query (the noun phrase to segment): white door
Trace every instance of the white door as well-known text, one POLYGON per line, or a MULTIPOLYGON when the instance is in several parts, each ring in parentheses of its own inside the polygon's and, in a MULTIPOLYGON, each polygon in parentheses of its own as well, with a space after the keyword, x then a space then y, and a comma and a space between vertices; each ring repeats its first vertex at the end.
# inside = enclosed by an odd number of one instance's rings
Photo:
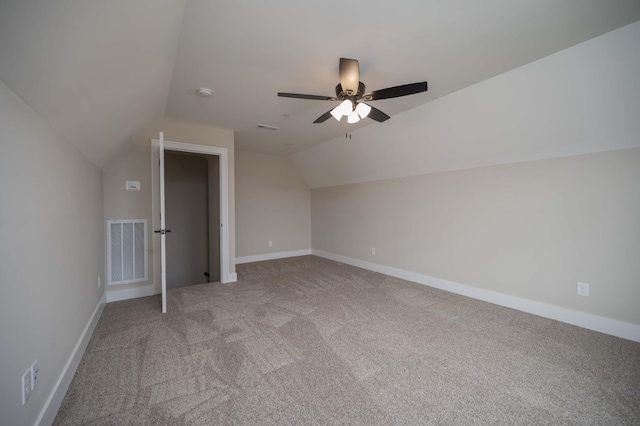
POLYGON ((160 229, 153 231, 160 233, 161 245, 160 264, 161 262, 161 281, 162 303, 162 313, 166 313, 166 233, 171 231, 166 230, 165 198, 165 188, 164 165, 164 143, 163 132, 160 132, 159 137, 159 177, 160 207, 160 229))

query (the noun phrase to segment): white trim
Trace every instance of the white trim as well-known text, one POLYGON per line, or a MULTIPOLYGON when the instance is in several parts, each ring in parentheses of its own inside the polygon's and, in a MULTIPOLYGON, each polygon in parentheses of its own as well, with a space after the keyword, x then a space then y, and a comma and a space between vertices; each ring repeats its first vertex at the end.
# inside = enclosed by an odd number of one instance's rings
POLYGON ((165 176, 164 147, 164 141, 163 132, 159 132, 159 147, 158 151, 159 155, 159 208, 160 224, 159 228, 160 232, 160 242, 161 246, 160 251, 161 281, 161 312, 166 313, 167 290, 166 285, 167 278, 166 273, 166 264, 167 260, 166 255, 166 219, 165 196, 165 176))
POLYGON ((630 340, 640 342, 640 325, 637 325, 556 306, 530 300, 438 278, 390 267, 314 249, 311 253, 317 256, 348 264, 365 269, 414 282, 469 297, 532 314, 630 340))
POLYGON ((106 292, 107 302, 108 303, 135 298, 152 296, 156 294, 155 286, 154 284, 150 284, 145 286, 132 288, 120 289, 116 288, 110 289, 106 292))
POLYGON ((34 424, 37 426, 41 424, 46 425, 51 425, 55 418, 84 353, 99 319, 106 304, 106 291, 101 298, 84 330, 65 365, 34 424))
POLYGON ((229 281, 226 283, 230 283, 237 282, 237 273, 234 272, 229 274, 229 281))
MULTIPOLYGON (((220 214, 221 230, 220 234, 221 252, 221 283, 234 282, 231 275, 229 260, 230 253, 229 238, 229 196, 228 183, 229 179, 228 172, 228 148, 168 141, 164 140, 164 149, 167 150, 214 155, 219 156, 220 178, 220 214)), ((156 218, 156 197, 154 183, 156 178, 154 172, 156 170, 155 163, 155 155, 159 142, 157 139, 152 139, 152 205, 153 215, 152 226, 155 222, 156 218)), ((154 284, 156 277, 155 264, 154 266, 154 284)), ((155 248, 155 238, 154 240, 154 250, 155 248)))
POLYGON ((238 257, 236 259, 236 265, 239 264, 270 260, 300 256, 309 255, 313 254, 311 249, 305 249, 301 250, 282 252, 272 253, 257 255, 238 257))

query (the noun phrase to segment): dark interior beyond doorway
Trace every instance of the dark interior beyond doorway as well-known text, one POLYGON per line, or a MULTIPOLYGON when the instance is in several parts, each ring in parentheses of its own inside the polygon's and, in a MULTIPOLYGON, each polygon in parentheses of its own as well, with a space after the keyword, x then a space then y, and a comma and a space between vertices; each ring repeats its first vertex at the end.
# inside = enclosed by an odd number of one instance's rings
POLYGON ((167 229, 171 229, 171 233, 167 235, 167 289, 210 282, 220 281, 219 210, 219 167, 218 156, 210 155, 200 155, 168 151, 165 154, 165 185, 166 219, 167 229))

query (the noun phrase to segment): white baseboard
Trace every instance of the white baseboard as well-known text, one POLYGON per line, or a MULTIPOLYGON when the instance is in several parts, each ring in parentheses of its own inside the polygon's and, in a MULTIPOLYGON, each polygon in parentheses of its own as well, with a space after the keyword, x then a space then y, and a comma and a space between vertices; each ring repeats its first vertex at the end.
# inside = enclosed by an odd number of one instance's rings
POLYGON ((117 289, 111 288, 106 292, 107 298, 107 303, 118 301, 125 300, 142 297, 152 296, 156 294, 155 288, 155 284, 150 284, 142 287, 138 287, 121 289, 117 289))
POLYGON ((106 296, 105 292, 95 309, 80 338, 66 363, 62 372, 55 384, 40 413, 35 423, 36 426, 43 425, 51 425, 56 417, 57 413, 69 387, 87 346, 91 338, 96 325, 107 302, 106 296))
POLYGON ((317 256, 373 271, 469 297, 525 312, 592 330, 638 342, 640 342, 640 326, 633 324, 568 309, 480 288, 390 267, 314 249, 311 253, 317 256))
POLYGON ((237 281, 237 273, 233 272, 235 273, 229 273, 228 277, 228 281, 224 283, 232 283, 237 281))
POLYGON ((239 264, 270 260, 293 257, 308 255, 312 254, 312 249, 305 249, 301 250, 283 252, 271 253, 258 255, 239 257, 236 258, 236 264, 239 264))

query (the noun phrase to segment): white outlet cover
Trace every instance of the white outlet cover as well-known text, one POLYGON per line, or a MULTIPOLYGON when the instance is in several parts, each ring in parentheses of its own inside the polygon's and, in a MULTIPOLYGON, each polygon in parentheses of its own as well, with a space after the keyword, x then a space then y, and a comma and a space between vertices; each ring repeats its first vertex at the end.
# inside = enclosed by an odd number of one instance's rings
POLYGON ((31 389, 32 391, 36 389, 39 379, 39 371, 38 360, 35 360, 32 365, 30 371, 31 369, 31 389))
POLYGON ((589 295, 589 284, 587 283, 578 282, 577 285, 577 293, 578 295, 588 297, 589 295))
POLYGON ((31 367, 22 375, 21 380, 22 403, 22 405, 25 405, 29 398, 31 394, 32 389, 31 388, 31 367))

